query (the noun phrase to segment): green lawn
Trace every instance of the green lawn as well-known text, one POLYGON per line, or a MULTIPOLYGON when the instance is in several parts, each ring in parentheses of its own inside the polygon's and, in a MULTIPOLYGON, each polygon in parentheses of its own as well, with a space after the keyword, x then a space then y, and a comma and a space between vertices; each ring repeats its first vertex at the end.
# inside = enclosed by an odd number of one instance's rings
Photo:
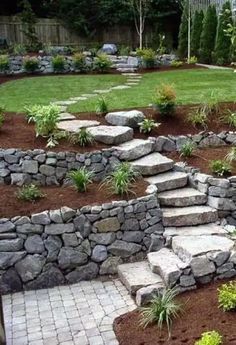
MULTIPOLYGON (((179 104, 195 103, 199 103, 210 98, 213 92, 219 101, 235 101, 236 79, 236 75, 230 70, 217 70, 195 69, 193 70, 179 70, 175 71, 150 73, 144 75, 139 85, 126 90, 115 90, 105 96, 110 109, 115 109, 130 108, 148 106, 152 101, 155 91, 161 83, 169 83, 173 85, 177 92, 177 100, 179 104)), ((47 104, 53 100, 64 100, 73 97, 79 96, 83 93, 87 93, 91 92, 95 89, 106 89, 114 85, 123 84, 126 80, 124 76, 116 75, 106 75, 88 76, 57 76, 38 78, 30 78, 9 82, 0 86, 0 105, 5 105, 6 109, 10 111, 22 111, 25 104, 47 104)), ((81 101, 70 107, 70 111, 74 112, 85 111, 94 111, 97 100, 97 96, 86 101, 81 101)))

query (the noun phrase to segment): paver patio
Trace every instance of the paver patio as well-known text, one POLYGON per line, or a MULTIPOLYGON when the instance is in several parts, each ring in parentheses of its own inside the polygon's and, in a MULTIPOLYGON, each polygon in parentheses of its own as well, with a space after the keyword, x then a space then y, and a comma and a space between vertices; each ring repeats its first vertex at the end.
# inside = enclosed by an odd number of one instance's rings
POLYGON ((135 304, 129 295, 126 289, 119 280, 111 280, 103 282, 94 279, 93 281, 83 282, 71 285, 33 291, 27 291, 3 296, 3 304, 6 334, 7 338, 7 345, 74 345, 118 345, 113 329, 113 320, 118 316, 136 308, 135 304))

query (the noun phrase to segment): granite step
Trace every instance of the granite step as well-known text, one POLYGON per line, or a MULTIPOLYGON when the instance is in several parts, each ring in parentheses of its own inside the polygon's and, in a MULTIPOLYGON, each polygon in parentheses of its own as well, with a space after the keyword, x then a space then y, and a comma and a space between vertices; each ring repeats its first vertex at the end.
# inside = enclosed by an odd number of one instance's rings
POLYGON ((117 147, 116 148, 117 153, 118 153, 121 160, 132 161, 130 160, 135 160, 151 153, 153 149, 153 142, 149 140, 138 139, 134 139, 132 140, 122 144, 117 147))
POLYGON ((174 190, 168 191, 163 192, 158 195, 160 202, 162 206, 186 207, 186 206, 201 205, 206 204, 207 200, 207 196, 203 193, 202 193, 195 189, 194 188, 186 187, 187 188, 182 188, 174 190))
POLYGON ((177 227, 188 226, 212 223, 218 220, 218 214, 217 210, 212 208, 208 206, 187 206, 189 207, 175 208, 162 208, 163 214, 163 223, 164 227, 168 227, 175 226, 177 227))
POLYGON ((184 187, 186 186, 188 181, 188 177, 186 173, 174 171, 170 171, 168 172, 149 177, 145 178, 145 179, 149 184, 153 184, 157 186, 159 192, 176 189, 179 188, 184 187))
POLYGON ((210 223, 210 224, 199 225, 195 226, 175 227, 166 227, 164 233, 164 237, 173 238, 171 237, 180 236, 197 236, 210 235, 225 236, 227 235, 227 231, 220 226, 214 223, 210 223))
POLYGON ((146 176, 155 175, 172 169, 174 164, 173 160, 170 159, 160 154, 160 153, 155 152, 138 159, 131 162, 131 165, 137 170, 144 176, 146 176))

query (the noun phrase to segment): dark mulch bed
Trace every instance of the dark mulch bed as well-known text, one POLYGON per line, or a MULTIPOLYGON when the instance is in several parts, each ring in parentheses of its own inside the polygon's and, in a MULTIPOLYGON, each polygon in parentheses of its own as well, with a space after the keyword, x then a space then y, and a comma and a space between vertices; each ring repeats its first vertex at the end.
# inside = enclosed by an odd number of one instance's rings
POLYGON ((217 289, 223 282, 218 282, 195 291, 188 292, 178 297, 178 301, 184 304, 184 310, 182 315, 177 319, 173 323, 171 338, 168 340, 167 330, 164 327, 161 333, 156 325, 150 326, 144 329, 140 326, 140 314, 137 310, 126 314, 117 318, 114 324, 114 329, 120 345, 179 345, 183 344, 188 345, 194 345, 195 341, 198 340, 203 332, 215 330, 219 332, 224 338, 223 345, 232 345, 236 344, 236 312, 224 312, 218 308, 217 289))
MULTIPOLYGON (((189 166, 196 167, 194 168, 199 168, 202 173, 211 174, 212 174, 211 170, 209 166, 211 161, 214 160, 224 160, 226 155, 228 154, 232 147, 228 146, 222 147, 201 149, 197 149, 192 156, 192 157, 187 158, 183 157, 182 158, 178 152, 174 152, 166 154, 169 157, 176 161, 176 162, 183 161, 187 162, 189 166)), ((236 175, 236 162, 232 162, 231 167, 232 165, 231 175, 236 175)))
POLYGON ((19 187, 7 185, 0 185, 0 217, 13 217, 17 215, 28 215, 46 210, 58 209, 65 206, 75 209, 77 209, 87 205, 99 205, 116 200, 128 200, 144 196, 146 195, 145 191, 148 185, 144 180, 140 179, 135 182, 132 188, 132 192, 127 195, 121 196, 114 195, 109 188, 98 183, 94 183, 90 185, 85 193, 78 193, 73 186, 59 187, 54 186, 52 187, 40 187, 40 190, 47 196, 33 203, 20 200, 17 198, 16 193, 18 191, 19 187))

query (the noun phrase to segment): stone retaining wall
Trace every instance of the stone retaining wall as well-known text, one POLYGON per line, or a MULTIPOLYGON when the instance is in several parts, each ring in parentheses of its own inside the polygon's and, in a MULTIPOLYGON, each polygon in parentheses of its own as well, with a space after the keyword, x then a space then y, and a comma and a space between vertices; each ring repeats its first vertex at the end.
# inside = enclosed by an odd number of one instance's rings
POLYGON ((66 283, 71 283, 94 278, 98 275, 114 274, 118 264, 125 261, 142 260, 147 251, 158 250, 164 246, 162 215, 156 195, 152 194, 144 197, 128 201, 115 201, 98 206, 85 206, 78 210, 63 207, 58 210, 45 211, 38 214, 34 214, 29 217, 15 217, 11 219, 0 219, 0 291, 4 293, 26 289, 33 289, 50 287, 66 283))

